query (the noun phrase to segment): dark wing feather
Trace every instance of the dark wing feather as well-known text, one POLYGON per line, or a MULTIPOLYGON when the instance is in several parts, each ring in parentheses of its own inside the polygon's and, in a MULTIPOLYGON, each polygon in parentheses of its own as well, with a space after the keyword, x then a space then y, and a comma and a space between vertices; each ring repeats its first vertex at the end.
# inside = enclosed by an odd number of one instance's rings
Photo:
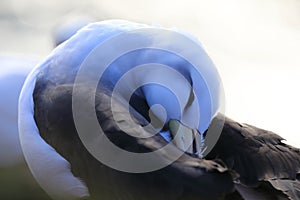
POLYGON ((284 195, 285 194, 291 199, 295 200, 299 200, 300 198, 300 184, 299 180, 295 180, 279 179, 275 179, 273 180, 269 180, 272 186, 278 190, 283 191, 284 195))
MULTIPOLYGON (((217 143, 212 150, 206 157, 208 159, 220 159, 225 163, 227 167, 236 171, 239 175, 239 180, 241 184, 253 187, 257 187, 261 185, 262 181, 268 181, 277 189, 290 196, 291 199, 296 199, 300 197, 298 192, 298 197, 294 191, 293 195, 287 185, 294 185, 296 190, 299 189, 299 183, 296 179, 300 172, 300 150, 282 142, 283 138, 272 132, 268 131, 246 124, 241 124, 225 117, 225 123, 220 137, 217 143), (278 184, 275 186, 274 182, 278 181, 278 184)), ((223 116, 219 115, 213 121, 211 126, 221 124, 223 116)))
MULTIPOLYGON (((184 154, 176 161, 172 164, 162 169, 153 172, 137 174, 117 171, 106 166, 95 159, 84 147, 79 138, 73 121, 72 112, 72 85, 61 85, 57 86, 38 80, 34 93, 35 111, 35 119, 42 137, 64 157, 71 163, 72 172, 85 181, 94 199, 144 200, 161 199, 176 200, 183 199, 188 200, 217 199, 233 191, 233 186, 232 173, 220 164, 214 161, 202 160, 184 154)), ((117 126, 110 109, 111 97, 104 92, 98 92, 96 96, 96 104, 95 108, 99 122, 106 135, 109 139, 120 147, 128 151, 137 152, 147 152, 155 150, 167 144, 159 134, 153 137, 145 139, 136 138, 128 135, 117 126)), ((130 124, 127 120, 130 116, 124 112, 124 105, 118 102, 115 106, 117 112, 113 115, 120 123, 124 123, 128 127, 128 131, 135 132, 139 131, 140 135, 147 134, 140 129, 140 125, 148 122, 133 110, 133 116, 137 123, 130 124)), ((85 98, 93 94, 89 88, 84 86, 81 91, 82 97, 82 103, 86 102, 85 98)), ((163 154, 160 158, 166 158, 173 155, 163 154)))

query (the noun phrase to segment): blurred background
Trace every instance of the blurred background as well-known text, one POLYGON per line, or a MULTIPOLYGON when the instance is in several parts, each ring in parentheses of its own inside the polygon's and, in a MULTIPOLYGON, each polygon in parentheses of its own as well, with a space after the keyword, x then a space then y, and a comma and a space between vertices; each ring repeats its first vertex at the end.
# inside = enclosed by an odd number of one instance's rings
MULTIPOLYGON (((43 59, 54 47, 54 31, 64 20, 80 17, 87 17, 96 21, 107 19, 125 19, 143 23, 158 24, 168 27, 176 27, 191 33, 200 40, 218 69, 222 78, 226 97, 226 115, 238 121, 248 123, 275 132, 287 139, 287 143, 300 147, 300 136, 298 128, 300 108, 300 4, 300 0, 230 0, 226 1, 216 0, 207 1, 197 0, 125 0, 82 0, 0 0, 0 55, 26 55, 43 59)), ((44 192, 36 184, 24 163, 20 160, 19 164, 0 168, 0 199, 47 199, 44 192)))

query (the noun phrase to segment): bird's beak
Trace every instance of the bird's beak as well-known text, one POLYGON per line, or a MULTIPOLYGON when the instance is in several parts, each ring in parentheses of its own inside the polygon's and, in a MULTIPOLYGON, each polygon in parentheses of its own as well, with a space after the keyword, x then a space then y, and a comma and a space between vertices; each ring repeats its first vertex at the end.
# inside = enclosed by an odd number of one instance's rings
POLYGON ((172 141, 174 145, 178 147, 180 149, 186 152, 197 155, 197 156, 201 157, 202 148, 201 137, 198 131, 195 129, 190 128, 184 125, 180 122, 177 120, 173 119, 169 121, 169 128, 171 135, 173 139, 172 141))

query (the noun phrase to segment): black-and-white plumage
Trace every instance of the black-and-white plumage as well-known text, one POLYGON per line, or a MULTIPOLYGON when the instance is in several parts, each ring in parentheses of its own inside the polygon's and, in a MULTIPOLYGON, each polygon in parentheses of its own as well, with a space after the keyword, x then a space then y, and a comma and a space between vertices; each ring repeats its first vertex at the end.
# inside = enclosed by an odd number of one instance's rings
MULTIPOLYGON (((201 160, 185 154, 179 159, 172 164, 165 168, 157 171, 141 174, 120 172, 110 168, 102 164, 88 153, 78 137, 72 116, 72 86, 67 85, 62 86, 52 87, 40 93, 39 88, 36 88, 35 105, 35 111, 36 121, 42 137, 64 157, 66 157, 71 164, 71 168, 73 173, 84 180, 92 196, 96 199, 180 199, 214 199, 227 193, 233 192, 233 179, 229 170, 221 164, 213 161, 201 160), (49 109, 45 112, 39 112, 40 108, 45 106, 49 109), (57 115, 58 111, 60 114, 59 118, 57 115)), ((96 101, 97 116, 104 131, 109 139, 119 146, 128 151, 136 152, 140 153, 157 150, 168 143, 159 135, 152 138, 142 139, 138 139, 127 135, 126 133, 119 129, 113 118, 111 111, 106 108, 110 106, 110 96, 104 93, 98 93, 96 101)), ((118 104, 120 112, 116 113, 114 117, 118 117, 122 123, 129 123, 127 115, 122 104, 118 104)), ((133 131, 140 131, 138 124, 126 124, 133 131)), ((82 99, 91 94, 90 90, 82 90, 82 99)), ((118 159, 117 156, 110 159, 118 159)), ((146 134, 141 131, 140 134, 146 134)), ((136 113, 137 117, 141 116, 136 113)))
MULTIPOLYGON (((212 199, 247 199, 256 198, 275 199, 299 199, 299 150, 281 143, 281 138, 276 135, 251 126, 239 124, 226 118, 224 126, 219 141, 205 159, 201 159, 201 154, 195 154, 204 139, 206 129, 210 126, 218 125, 222 116, 217 114, 219 101, 215 101, 209 105, 199 104, 202 109, 203 120, 208 122, 199 126, 193 124, 193 116, 188 109, 193 110, 195 95, 185 86, 168 74, 160 75, 151 71, 143 76, 133 78, 144 80, 151 76, 157 76, 174 81, 175 85, 181 89, 183 96, 187 97, 184 101, 187 108, 183 124, 186 128, 183 133, 196 132, 201 135, 192 150, 182 154, 178 159, 174 159, 174 154, 166 152, 156 154, 156 160, 160 162, 171 160, 176 160, 164 168, 146 173, 131 173, 115 170, 98 161, 84 146, 75 125, 72 109, 72 104, 74 93, 74 81, 81 65, 96 46, 106 40, 123 33, 144 28, 152 28, 146 25, 114 20, 91 24, 83 29, 71 39, 52 52, 42 64, 32 71, 25 83, 20 100, 19 111, 20 138, 25 157, 32 172, 42 187, 53 197, 59 199, 65 199, 84 198, 89 196, 93 199, 118 199, 122 200, 149 199, 187 200, 212 199), (206 112, 211 106, 213 111, 206 112)), ((122 75, 120 68, 114 68, 117 70, 108 71, 96 91, 94 107, 96 112, 97 119, 107 138, 116 145, 126 151, 138 153, 145 153, 154 151, 163 147, 169 143, 168 138, 172 136, 172 130, 169 124, 165 124, 161 133, 151 137, 147 137, 148 131, 141 128, 149 123, 148 109, 158 100, 166 105, 166 110, 172 113, 170 118, 176 117, 176 113, 168 103, 170 97, 164 89, 153 87, 144 87, 141 92, 137 91, 129 105, 130 113, 126 112, 129 108, 124 105, 121 97, 113 102, 114 114, 112 110, 112 93, 111 86, 115 77, 122 75), (136 133, 141 137, 131 137, 130 133, 136 133), (119 125, 127 128, 122 130, 119 125)), ((178 67, 180 72, 190 79, 190 84, 203 84, 193 72, 184 70, 189 67, 163 54, 138 54, 134 59, 120 60, 116 64, 139 63, 135 60, 152 58, 156 61, 165 61, 178 67)), ((200 51, 198 57, 203 60, 202 70, 210 75, 211 80, 215 79, 217 83, 213 84, 215 91, 209 94, 218 98, 218 79, 211 62, 206 54, 200 51)), ((94 89, 88 84, 83 83, 78 86, 76 96, 82 104, 89 103, 88 99, 93 96, 94 89)), ((200 87, 202 103, 209 99, 209 95, 205 95, 205 87, 200 87)), ((167 44, 177 46, 176 41, 167 41, 171 38, 164 37, 162 41, 167 44)), ((171 145, 171 152, 182 151, 182 147, 171 145)), ((116 154, 110 159, 123 159, 116 154)), ((154 111, 154 115, 160 119, 160 113, 154 111)), ((129 82, 125 89, 132 86, 129 82)), ((182 124, 178 120, 175 124, 182 124)), ((106 51, 114 51, 113 48, 106 51)), ((94 76, 92 71, 89 75, 94 76)), ((97 131, 89 129, 90 132, 97 131)), ((131 162, 125 160, 121 162, 131 162)))

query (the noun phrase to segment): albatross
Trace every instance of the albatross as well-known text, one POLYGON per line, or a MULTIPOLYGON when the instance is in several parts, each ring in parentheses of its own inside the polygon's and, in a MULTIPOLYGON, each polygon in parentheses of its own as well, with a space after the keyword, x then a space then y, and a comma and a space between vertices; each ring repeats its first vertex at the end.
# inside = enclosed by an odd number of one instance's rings
POLYGON ((271 132, 249 125, 236 122, 221 114, 222 90, 220 78, 214 65, 197 39, 188 33, 175 29, 169 29, 156 25, 149 25, 120 20, 108 20, 87 25, 67 41, 56 48, 44 61, 31 71, 24 84, 19 101, 19 131, 21 144, 25 158, 32 173, 44 190, 55 199, 111 199, 130 200, 141 199, 145 200, 160 199, 176 200, 227 199, 299 199, 300 150, 282 142, 283 138, 271 132))

